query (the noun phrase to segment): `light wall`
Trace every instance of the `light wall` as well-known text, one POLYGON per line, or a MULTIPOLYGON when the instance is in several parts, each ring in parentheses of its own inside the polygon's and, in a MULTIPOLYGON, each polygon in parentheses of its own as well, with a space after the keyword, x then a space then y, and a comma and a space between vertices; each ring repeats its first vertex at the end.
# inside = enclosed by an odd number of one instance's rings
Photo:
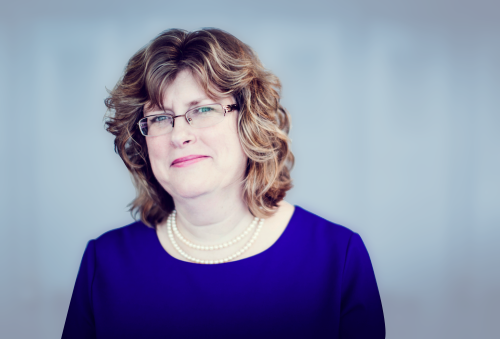
POLYGON ((132 222, 125 208, 135 195, 128 173, 113 149, 113 138, 103 130, 104 98, 119 78, 129 57, 161 31, 174 26, 191 30, 207 26, 225 29, 253 47, 266 67, 279 76, 283 84, 283 105, 291 112, 293 124, 291 135, 297 165, 292 173, 295 186, 286 199, 361 234, 373 261, 386 317, 387 338, 401 339, 424 338, 498 338, 500 283, 500 80, 499 4, 485 1, 427 1, 415 3, 388 0, 379 2, 353 2, 348 5, 325 1, 236 3, 223 1, 171 5, 166 1, 132 2, 91 2, 71 5, 61 1, 6 3, 0 20, 0 213, 0 338, 57 338, 61 334, 77 270, 87 241, 106 231, 132 222))

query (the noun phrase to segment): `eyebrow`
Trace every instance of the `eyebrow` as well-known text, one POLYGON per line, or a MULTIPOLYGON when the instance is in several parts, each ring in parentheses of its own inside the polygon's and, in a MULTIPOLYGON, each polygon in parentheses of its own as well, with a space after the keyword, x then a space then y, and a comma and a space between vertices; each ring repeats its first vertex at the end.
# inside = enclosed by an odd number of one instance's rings
MULTIPOLYGON (((188 103, 188 110, 189 110, 200 103, 201 102, 205 100, 213 100, 208 97, 202 97, 204 98, 195 99, 188 103)), ((161 114, 155 112, 164 112, 158 107, 153 107, 155 108, 149 111, 149 112, 145 114, 145 116, 150 115, 154 115, 151 113, 161 114)), ((169 111, 174 112, 166 109, 165 112, 167 111, 169 111)))
POLYGON ((197 105, 202 101, 207 99, 209 98, 204 98, 206 99, 200 99, 194 100, 189 103, 188 107, 190 107, 190 108, 197 105))

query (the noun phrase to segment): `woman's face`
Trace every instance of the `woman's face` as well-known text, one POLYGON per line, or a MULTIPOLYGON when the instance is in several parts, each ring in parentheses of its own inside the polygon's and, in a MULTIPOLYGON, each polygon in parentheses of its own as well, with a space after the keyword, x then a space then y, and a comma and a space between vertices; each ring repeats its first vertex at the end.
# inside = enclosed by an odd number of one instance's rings
MULTIPOLYGON (((247 157, 242 148, 238 137, 237 126, 237 115, 239 111, 233 110, 225 115, 224 119, 216 125, 204 128, 195 129, 188 124, 184 116, 175 119, 174 128, 169 134, 146 138, 150 162, 155 177, 165 190, 174 198, 193 198, 212 193, 220 193, 231 187, 239 190, 246 169, 247 157), (182 161, 186 157, 193 160, 182 161)), ((190 109, 199 105, 218 103, 224 106, 237 103, 233 97, 223 97, 215 101, 209 98, 196 79, 188 69, 180 72, 176 78, 165 90, 163 104, 167 114, 178 115, 184 114, 190 109)), ((145 116, 159 113, 159 108, 145 108, 145 116)))

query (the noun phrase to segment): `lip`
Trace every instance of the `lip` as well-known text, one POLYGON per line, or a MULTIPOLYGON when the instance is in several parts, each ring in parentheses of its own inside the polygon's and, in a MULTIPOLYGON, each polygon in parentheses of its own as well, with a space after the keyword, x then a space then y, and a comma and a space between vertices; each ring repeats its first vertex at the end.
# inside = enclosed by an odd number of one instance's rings
POLYGON ((183 157, 175 159, 172 163, 171 166, 178 167, 185 167, 209 157, 202 155, 191 155, 189 156, 183 157))

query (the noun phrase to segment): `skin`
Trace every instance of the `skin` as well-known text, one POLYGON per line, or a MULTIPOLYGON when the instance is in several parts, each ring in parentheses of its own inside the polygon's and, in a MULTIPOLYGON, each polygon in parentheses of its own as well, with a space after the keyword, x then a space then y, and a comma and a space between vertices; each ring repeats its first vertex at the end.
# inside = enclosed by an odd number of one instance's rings
MULTIPOLYGON (((177 227, 184 237, 194 243, 202 245, 212 245, 225 242, 243 233, 254 218, 243 199, 243 182, 247 159, 239 141, 237 126, 238 110, 227 113, 221 122, 213 126, 198 129, 191 127, 183 116, 175 119, 175 126, 172 132, 166 135, 146 138, 150 162, 156 179, 173 198, 177 212, 177 227), (182 167, 172 166, 173 160, 191 155, 203 155, 203 159, 182 167)), ((224 106, 237 103, 233 97, 221 97, 214 100, 209 98, 197 80, 189 70, 183 70, 165 90, 163 103, 167 113, 175 115, 183 114, 192 108, 204 104, 219 103, 224 106)), ((274 215, 267 219, 256 242, 251 246, 249 250, 235 260, 239 260, 260 253, 270 247, 277 240, 284 230, 293 213, 294 207, 283 201, 274 215)), ((188 247, 178 240, 178 244, 188 254, 203 260, 212 260, 221 259, 234 253, 244 246, 253 234, 251 231, 240 243, 224 249, 215 251, 200 251, 188 247)), ((172 246, 166 232, 166 223, 157 226, 158 239, 166 251, 175 258, 186 261, 172 246)), ((145 116, 160 113, 156 107, 145 107, 145 116)))

